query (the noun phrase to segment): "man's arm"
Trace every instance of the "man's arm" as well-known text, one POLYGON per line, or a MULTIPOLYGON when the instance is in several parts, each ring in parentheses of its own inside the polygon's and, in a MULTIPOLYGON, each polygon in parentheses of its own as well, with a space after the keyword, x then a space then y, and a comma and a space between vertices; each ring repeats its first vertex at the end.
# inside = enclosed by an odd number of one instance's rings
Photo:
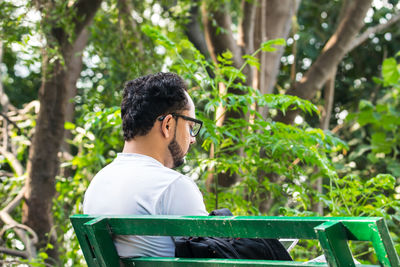
POLYGON ((164 191, 159 200, 157 204, 156 209, 157 214, 162 215, 203 215, 207 217, 208 213, 205 208, 203 197, 196 184, 189 178, 182 175, 177 179, 164 191))

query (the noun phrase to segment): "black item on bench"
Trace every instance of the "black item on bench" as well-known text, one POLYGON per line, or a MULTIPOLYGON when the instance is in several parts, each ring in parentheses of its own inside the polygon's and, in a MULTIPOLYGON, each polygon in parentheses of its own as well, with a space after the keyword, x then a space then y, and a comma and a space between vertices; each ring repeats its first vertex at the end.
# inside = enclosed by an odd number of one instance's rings
MULTIPOLYGON (((174 239, 176 247, 175 254, 176 257, 189 258, 219 258, 242 259, 255 259, 278 260, 292 260, 289 254, 282 244, 276 239, 237 238, 226 238, 204 237, 179 237, 174 239)), ((212 211, 209 215, 212 216, 233 216, 229 209, 220 209, 212 211)))

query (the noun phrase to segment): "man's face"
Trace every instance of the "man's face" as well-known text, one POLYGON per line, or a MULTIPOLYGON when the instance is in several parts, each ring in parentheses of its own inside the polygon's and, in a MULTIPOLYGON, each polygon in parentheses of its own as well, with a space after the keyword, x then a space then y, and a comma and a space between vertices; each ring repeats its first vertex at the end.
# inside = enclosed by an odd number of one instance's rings
MULTIPOLYGON (((168 148, 170 152, 173 162, 173 168, 181 166, 184 162, 184 158, 188 151, 191 144, 195 143, 195 137, 190 136, 190 130, 192 126, 193 122, 183 119, 179 117, 175 117, 176 125, 173 140, 169 143, 168 148)), ((181 112, 181 114, 195 119, 195 112, 194 103, 190 97, 186 92, 186 96, 188 97, 188 109, 181 112)))
POLYGON ((184 158, 186 153, 183 152, 182 148, 181 148, 176 140, 176 130, 173 139, 168 146, 168 148, 171 154, 173 161, 173 168, 176 168, 180 166, 184 163, 184 158))

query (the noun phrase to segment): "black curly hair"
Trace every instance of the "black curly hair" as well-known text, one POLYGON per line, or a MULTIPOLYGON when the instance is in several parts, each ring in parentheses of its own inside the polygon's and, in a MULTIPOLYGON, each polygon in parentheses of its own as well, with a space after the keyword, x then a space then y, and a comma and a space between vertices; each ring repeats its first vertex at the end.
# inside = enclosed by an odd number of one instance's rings
POLYGON ((136 136, 142 136, 147 134, 151 129, 159 116, 188 109, 188 100, 185 94, 186 86, 182 78, 173 73, 161 73, 146 75, 126 83, 123 94, 123 99, 121 105, 121 116, 124 135, 124 139, 128 141, 132 139, 136 136))

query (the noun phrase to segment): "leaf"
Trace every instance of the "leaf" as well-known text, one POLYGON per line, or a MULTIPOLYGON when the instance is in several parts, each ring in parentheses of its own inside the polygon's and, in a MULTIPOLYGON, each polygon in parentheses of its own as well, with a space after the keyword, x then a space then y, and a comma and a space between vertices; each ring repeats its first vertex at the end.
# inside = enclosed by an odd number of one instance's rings
POLYGON ((244 55, 242 58, 246 60, 246 62, 251 66, 255 66, 259 71, 260 67, 259 59, 250 55, 244 55))
POLYGON ((400 77, 400 74, 398 69, 396 60, 393 58, 387 58, 389 59, 385 59, 382 65, 382 74, 384 82, 384 83, 387 87, 389 85, 396 84, 397 83, 400 77))
POLYGON ((159 43, 167 48, 172 49, 170 48, 175 48, 175 43, 168 38, 159 31, 154 27, 153 27, 146 24, 142 26, 141 27, 142 32, 146 34, 147 36, 155 41, 159 42, 159 43))
POLYGON ((269 40, 261 44, 261 50, 265 52, 271 52, 276 51, 276 49, 275 47, 271 47, 273 46, 271 45, 284 46, 286 45, 286 41, 282 38, 278 38, 278 39, 269 40))
POLYGON ((222 57, 225 59, 229 59, 233 58, 233 57, 232 53, 228 50, 222 53, 222 57))
POLYGON ((393 160, 391 161, 390 161, 387 167, 388 171, 389 170, 391 174, 397 177, 400 177, 400 163, 397 162, 393 160))
POLYGON ((360 112, 358 116, 357 120, 361 127, 369 123, 374 123, 375 121, 375 117, 374 119, 373 112, 371 111, 363 111, 365 112, 360 112))
POLYGON ((367 100, 361 100, 359 104, 359 108, 360 110, 367 109, 373 109, 374 105, 369 101, 367 100))
POLYGON ((67 130, 71 130, 75 129, 76 126, 74 126, 76 125, 70 122, 66 121, 64 124, 64 128, 67 130))
POLYGON ((48 257, 48 255, 44 252, 40 252, 38 255, 39 257, 43 259, 47 259, 48 257))
POLYGON ((380 77, 373 76, 372 79, 376 84, 381 84, 381 86, 384 82, 383 79, 378 78, 380 77))
POLYGON ((388 142, 385 132, 376 132, 372 134, 371 139, 372 151, 376 153, 377 153, 381 152, 387 154, 391 152, 391 146, 390 142, 388 142))

